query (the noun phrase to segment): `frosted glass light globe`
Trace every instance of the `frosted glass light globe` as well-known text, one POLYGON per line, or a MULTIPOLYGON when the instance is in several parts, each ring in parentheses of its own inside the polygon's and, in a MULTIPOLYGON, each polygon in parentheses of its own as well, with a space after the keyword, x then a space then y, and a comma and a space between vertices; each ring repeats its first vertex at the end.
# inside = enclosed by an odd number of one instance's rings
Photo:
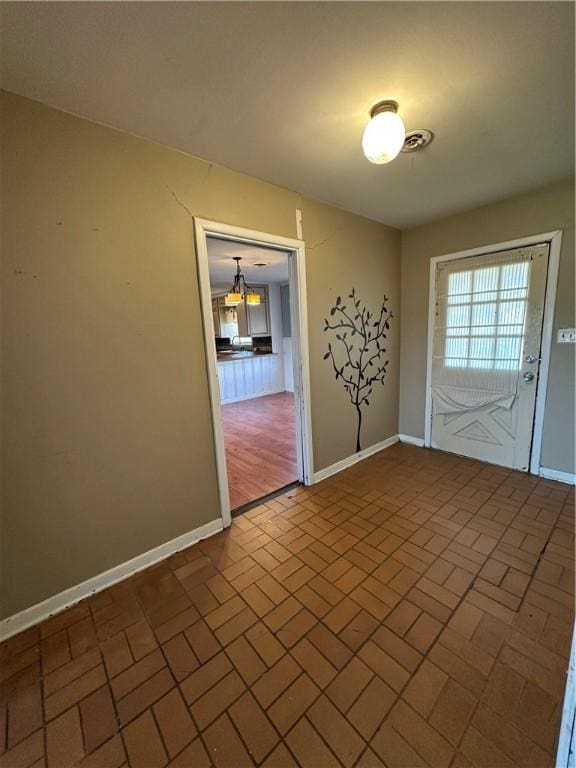
POLYGON ((397 113, 390 111, 386 111, 375 114, 365 128, 362 140, 362 148, 367 159, 374 164, 384 164, 389 162, 397 156, 402 148, 405 138, 405 127, 401 118, 397 113))

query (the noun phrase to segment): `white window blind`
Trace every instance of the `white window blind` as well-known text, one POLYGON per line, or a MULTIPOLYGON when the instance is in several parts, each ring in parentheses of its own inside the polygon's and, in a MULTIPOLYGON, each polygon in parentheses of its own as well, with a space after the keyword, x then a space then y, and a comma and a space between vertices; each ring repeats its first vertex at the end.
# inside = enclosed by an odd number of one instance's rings
POLYGON ((511 407, 516 395, 523 350, 530 275, 531 255, 528 249, 519 250, 440 263, 437 268, 436 283, 436 305, 433 352, 433 396, 436 413, 445 413, 476 408, 497 401, 502 407, 511 407))

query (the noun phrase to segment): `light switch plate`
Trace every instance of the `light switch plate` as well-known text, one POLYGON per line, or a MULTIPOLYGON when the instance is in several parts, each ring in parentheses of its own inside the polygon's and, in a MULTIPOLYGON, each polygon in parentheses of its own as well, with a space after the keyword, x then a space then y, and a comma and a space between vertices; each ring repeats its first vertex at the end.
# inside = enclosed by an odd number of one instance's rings
POLYGON ((566 329, 558 329, 557 342, 560 343, 576 343, 576 328, 570 328, 566 329))

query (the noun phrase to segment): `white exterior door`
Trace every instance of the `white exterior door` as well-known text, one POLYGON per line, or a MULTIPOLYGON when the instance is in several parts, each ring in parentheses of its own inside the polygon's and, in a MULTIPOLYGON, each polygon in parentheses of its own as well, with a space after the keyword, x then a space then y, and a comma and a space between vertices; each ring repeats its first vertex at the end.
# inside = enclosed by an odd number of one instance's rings
POLYGON ((548 262, 548 245, 544 244, 438 263, 436 270, 435 313, 432 358, 432 415, 431 446, 439 449, 524 471, 529 469, 537 382, 539 373, 541 340, 548 262))

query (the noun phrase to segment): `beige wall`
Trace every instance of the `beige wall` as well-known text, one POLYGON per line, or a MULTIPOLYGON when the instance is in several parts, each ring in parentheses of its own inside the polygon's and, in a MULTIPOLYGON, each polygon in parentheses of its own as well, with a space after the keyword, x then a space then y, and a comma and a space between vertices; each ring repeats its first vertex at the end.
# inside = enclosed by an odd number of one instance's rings
POLYGON ((574 431, 575 345, 556 343, 556 332, 559 328, 575 326, 574 305, 574 178, 551 186, 403 232, 402 237, 402 328, 400 433, 422 438, 424 430, 427 322, 429 282, 429 261, 432 257, 559 229, 563 230, 562 245, 549 378, 545 414, 541 463, 543 467, 574 473, 574 431))
POLYGON ((308 308, 309 325, 314 331, 310 336, 311 382, 312 397, 314 456, 322 456, 322 467, 330 465, 355 452, 355 442, 357 417, 340 380, 335 380, 332 363, 323 360, 329 340, 336 345, 333 334, 323 333, 324 322, 339 293, 346 302, 351 289, 355 287, 357 296, 375 310, 379 309, 384 293, 390 298, 390 307, 395 314, 387 341, 389 368, 384 387, 375 388, 370 407, 363 418, 362 435, 362 449, 382 441, 382 435, 395 435, 398 431, 398 411, 394 410, 399 397, 400 303, 399 275, 394 259, 382 259, 382 254, 400 251, 400 233, 375 223, 311 201, 303 201, 303 214, 305 226, 307 277, 309 295, 308 308))
MULTIPOLYGON (((295 238, 295 208, 302 208, 307 254, 314 455, 315 471, 354 453, 354 414, 323 355, 326 341, 321 322, 336 295, 354 286, 362 297, 377 303, 385 291, 398 312, 400 299, 400 233, 365 219, 302 198, 297 194, 12 95, 2 94, 3 426, 2 616, 10 615, 218 517, 217 487, 191 219, 193 215, 295 238)), ((398 432, 399 319, 390 333, 390 374, 386 387, 376 395, 366 420, 365 446, 378 442, 398 432)))

